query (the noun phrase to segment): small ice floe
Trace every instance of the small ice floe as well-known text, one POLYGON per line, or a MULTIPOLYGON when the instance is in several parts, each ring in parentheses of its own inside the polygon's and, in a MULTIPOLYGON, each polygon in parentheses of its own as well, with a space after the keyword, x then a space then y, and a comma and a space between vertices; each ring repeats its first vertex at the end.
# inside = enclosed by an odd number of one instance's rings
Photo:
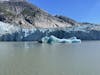
POLYGON ((74 37, 70 38, 71 42, 74 43, 81 43, 81 40, 76 38, 77 37, 74 37))
POLYGON ((60 39, 52 35, 50 37, 46 36, 42 38, 39 42, 42 43, 50 43, 48 44, 55 43, 81 43, 81 40, 76 38, 77 37, 73 37, 68 39, 60 39))

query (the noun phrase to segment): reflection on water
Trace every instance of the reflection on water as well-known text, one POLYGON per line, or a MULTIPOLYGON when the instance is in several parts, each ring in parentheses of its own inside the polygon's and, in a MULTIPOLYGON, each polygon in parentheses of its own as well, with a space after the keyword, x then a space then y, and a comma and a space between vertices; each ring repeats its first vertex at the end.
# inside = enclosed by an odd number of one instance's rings
POLYGON ((45 44, 41 44, 30 42, 1 42, 0 45, 0 75, 100 75, 100 45, 99 47, 100 42, 84 42, 81 44, 51 44, 53 45, 45 44))

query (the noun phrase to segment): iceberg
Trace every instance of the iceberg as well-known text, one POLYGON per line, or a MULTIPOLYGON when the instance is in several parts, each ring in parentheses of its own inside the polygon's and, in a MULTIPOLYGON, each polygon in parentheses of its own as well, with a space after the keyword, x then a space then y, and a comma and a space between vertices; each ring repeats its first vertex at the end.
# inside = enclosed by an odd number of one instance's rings
POLYGON ((42 43, 49 43, 47 44, 56 43, 81 43, 81 40, 76 38, 77 37, 73 37, 68 39, 60 39, 52 35, 48 37, 48 36, 43 37, 39 42, 42 43))
POLYGON ((81 40, 76 38, 77 37, 74 37, 70 38, 71 42, 74 43, 81 43, 81 40))

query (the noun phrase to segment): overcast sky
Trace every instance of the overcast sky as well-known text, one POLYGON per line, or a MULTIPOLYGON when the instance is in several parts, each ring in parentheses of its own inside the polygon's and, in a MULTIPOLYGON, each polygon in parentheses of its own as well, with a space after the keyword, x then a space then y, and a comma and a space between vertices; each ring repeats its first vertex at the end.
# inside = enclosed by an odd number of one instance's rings
POLYGON ((100 23, 100 0, 28 0, 31 2, 41 8, 54 15, 57 14, 67 16, 81 22, 87 22, 96 23, 100 23))

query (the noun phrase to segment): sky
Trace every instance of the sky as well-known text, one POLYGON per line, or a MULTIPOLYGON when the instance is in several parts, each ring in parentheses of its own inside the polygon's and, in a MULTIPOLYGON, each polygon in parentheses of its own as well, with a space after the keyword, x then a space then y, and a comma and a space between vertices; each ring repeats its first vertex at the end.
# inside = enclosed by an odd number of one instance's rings
POLYGON ((53 15, 57 15, 55 14, 59 15, 63 15, 73 19, 79 22, 87 22, 96 23, 100 24, 100 0, 29 0, 29 1, 40 8, 53 15))

